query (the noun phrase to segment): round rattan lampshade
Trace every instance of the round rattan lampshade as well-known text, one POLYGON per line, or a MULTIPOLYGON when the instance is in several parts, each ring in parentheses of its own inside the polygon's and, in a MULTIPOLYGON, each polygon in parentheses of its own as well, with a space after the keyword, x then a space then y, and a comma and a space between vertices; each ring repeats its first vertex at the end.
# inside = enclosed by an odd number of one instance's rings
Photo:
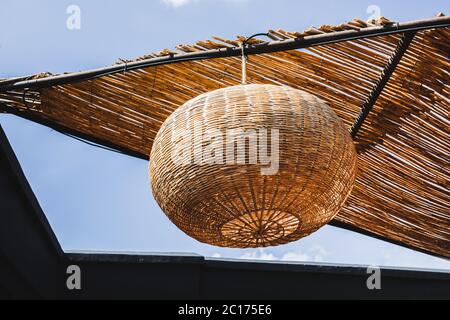
POLYGON ((225 247, 250 247, 273 246, 296 240, 313 232, 331 220, 343 205, 353 186, 356 169, 356 154, 352 140, 342 121, 323 101, 310 94, 290 87, 270 85, 238 85, 205 93, 185 103, 166 119, 156 137, 151 152, 149 169, 153 195, 161 208, 173 223, 190 236, 202 242, 225 247))

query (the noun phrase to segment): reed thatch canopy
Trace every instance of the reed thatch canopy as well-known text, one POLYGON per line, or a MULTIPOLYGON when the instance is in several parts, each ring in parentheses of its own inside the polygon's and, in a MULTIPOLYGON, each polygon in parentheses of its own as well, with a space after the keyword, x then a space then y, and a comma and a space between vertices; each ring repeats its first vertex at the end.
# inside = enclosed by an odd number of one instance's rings
MULTIPOLYGON (((450 17, 441 15, 431 19, 402 23, 393 23, 384 18, 367 22, 357 19, 338 26, 326 25, 301 32, 269 31, 272 42, 267 43, 254 39, 247 51, 249 55, 247 82, 252 83, 281 84, 300 89, 320 97, 335 111, 351 132, 358 152, 358 171, 355 186, 346 204, 332 224, 358 231, 421 251, 450 258, 450 154, 449 87, 450 17)), ((68 134, 76 136, 133 156, 148 159, 153 140, 163 121, 178 107, 195 96, 216 89, 238 84, 240 80, 241 64, 238 47, 243 37, 232 40, 214 37, 191 45, 179 45, 174 51, 166 50, 130 61, 122 60, 112 66, 90 71, 56 75, 45 73, 20 78, 0 80, 0 109, 43 124, 68 134)))

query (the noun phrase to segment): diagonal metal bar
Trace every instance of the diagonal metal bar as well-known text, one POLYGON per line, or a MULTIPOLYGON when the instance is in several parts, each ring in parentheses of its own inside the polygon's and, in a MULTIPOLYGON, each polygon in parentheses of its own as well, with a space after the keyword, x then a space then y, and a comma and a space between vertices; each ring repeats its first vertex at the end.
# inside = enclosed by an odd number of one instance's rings
POLYGON ((352 126, 350 130, 352 138, 355 138, 359 130, 363 124, 368 115, 372 109, 387 83, 395 70, 397 66, 404 54, 406 52, 416 33, 416 31, 410 31, 404 33, 401 38, 396 48, 387 63, 367 98, 362 105, 361 110, 358 116, 352 126))

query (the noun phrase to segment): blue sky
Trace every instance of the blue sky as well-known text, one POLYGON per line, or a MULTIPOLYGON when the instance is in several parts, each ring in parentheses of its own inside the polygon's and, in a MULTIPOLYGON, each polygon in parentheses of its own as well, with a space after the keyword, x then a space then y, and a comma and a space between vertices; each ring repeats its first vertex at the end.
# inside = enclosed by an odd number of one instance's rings
MULTIPOLYGON (((257 259, 363 264, 450 269, 450 262, 337 228, 326 226, 307 238, 283 246, 263 249, 225 249, 202 244, 186 236, 168 221, 151 196, 146 161, 136 159, 89 146, 60 134, 50 129, 10 115, 0 115, 0 123, 5 130, 28 178, 64 250, 94 250, 172 252, 193 252, 208 256, 257 259)), ((440 12, 449 13, 450 1, 343 1, 183 0, 125 1, 36 1, 2 0, 0 4, 0 77, 10 77, 46 71, 59 72, 83 70, 111 64, 119 58, 131 58, 184 43, 191 43, 214 35, 231 38, 237 35, 249 35, 269 29, 301 30, 323 24, 338 24, 356 17, 366 20, 373 12, 366 12, 370 5, 376 5, 383 16, 396 21, 403 21, 431 17, 440 12), (67 7, 73 4, 81 8, 81 29, 71 30, 66 28, 67 7)))

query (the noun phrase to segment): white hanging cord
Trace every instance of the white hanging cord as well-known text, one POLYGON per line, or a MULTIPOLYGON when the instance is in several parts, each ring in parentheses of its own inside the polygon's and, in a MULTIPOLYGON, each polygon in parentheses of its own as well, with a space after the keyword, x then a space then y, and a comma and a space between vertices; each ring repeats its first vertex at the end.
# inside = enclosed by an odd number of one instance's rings
POLYGON ((242 57, 241 55, 242 63, 242 77, 241 84, 243 85, 247 84, 247 80, 246 67, 247 58, 245 55, 244 48, 245 44, 244 41, 241 45, 241 49, 242 57))

